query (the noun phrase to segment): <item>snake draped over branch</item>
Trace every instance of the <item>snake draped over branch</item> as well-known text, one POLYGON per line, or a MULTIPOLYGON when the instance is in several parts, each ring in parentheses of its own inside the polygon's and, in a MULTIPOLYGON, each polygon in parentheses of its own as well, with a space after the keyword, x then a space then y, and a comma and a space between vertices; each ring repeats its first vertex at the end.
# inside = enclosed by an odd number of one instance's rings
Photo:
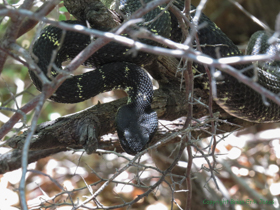
MULTIPOLYGON (((87 59, 84 64, 95 69, 80 75, 72 76, 65 81, 49 99, 62 103, 76 103, 86 100, 103 92, 115 89, 124 89, 128 94, 128 100, 126 105, 120 107, 116 115, 116 126, 122 148, 129 154, 135 154, 145 149, 157 130, 158 122, 156 112, 151 109, 153 94, 153 88, 150 78, 141 66, 152 62, 158 56, 139 51, 135 57, 130 52, 130 48, 115 42, 111 42, 101 48, 87 59)), ((280 121, 280 107, 268 99, 269 106, 263 103, 263 99, 261 95, 226 73, 222 73, 222 80, 216 80, 217 94, 215 101, 226 111, 232 115, 245 120, 259 123, 280 121)), ((58 75, 61 70, 63 61, 74 59, 85 47, 93 41, 90 36, 78 32, 68 31, 63 35, 62 29, 50 25, 44 28, 33 46, 33 53, 38 66, 44 74, 48 76, 49 80, 58 75), (55 66, 48 66, 52 61, 52 55, 55 50, 58 50, 54 61, 55 66)), ((200 28, 197 32, 200 47, 203 53, 213 58, 243 55, 237 47, 215 24, 202 14, 199 20, 199 24, 206 23, 205 27, 200 28)), ((165 9, 166 5, 161 5, 144 15, 144 21, 130 28, 144 27, 151 32, 177 42, 181 41, 182 33, 175 15, 165 9)), ((251 64, 232 65, 238 70, 248 69, 243 74, 252 78, 257 71, 258 83, 274 93, 279 93, 280 85, 278 61, 269 61, 260 64, 256 70, 250 68, 251 64)), ((269 32, 258 32, 252 36, 248 49, 249 53, 254 54, 262 53, 271 54, 276 53, 280 48, 276 45, 268 46, 267 41, 269 32)), ((135 0, 126 0, 123 5, 122 12, 128 16, 142 7, 141 1, 135 0)), ((28 71, 37 89, 42 91, 42 83, 33 71, 28 71)), ((185 2, 178 0, 172 3, 183 12, 185 2)), ((160 44, 148 39, 138 39, 144 43, 155 46, 160 44)), ((78 24, 86 26, 85 22, 78 20, 65 22, 71 24, 78 24)), ((205 72, 204 66, 200 64, 193 65, 200 72, 205 72)), ((195 7, 192 6, 191 21, 195 13, 195 7)), ((96 28, 103 31, 108 31, 112 28, 96 28)), ((145 4, 151 0, 144 0, 145 4)), ((194 46, 199 45, 194 41, 194 46)))

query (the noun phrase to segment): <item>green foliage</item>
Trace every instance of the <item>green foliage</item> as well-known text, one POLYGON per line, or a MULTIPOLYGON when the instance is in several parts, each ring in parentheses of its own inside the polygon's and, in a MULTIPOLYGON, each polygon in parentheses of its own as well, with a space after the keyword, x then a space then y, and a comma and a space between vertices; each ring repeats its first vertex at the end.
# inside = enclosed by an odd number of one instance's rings
POLYGON ((116 2, 113 0, 101 0, 101 1, 107 8, 111 8, 111 6, 116 2))
POLYGON ((63 21, 66 20, 66 16, 62 14, 60 14, 59 17, 59 21, 63 21))
POLYGON ((68 12, 68 11, 65 6, 61 7, 59 9, 60 12, 68 12))
POLYGON ((21 0, 7 0, 8 4, 16 4, 21 0))

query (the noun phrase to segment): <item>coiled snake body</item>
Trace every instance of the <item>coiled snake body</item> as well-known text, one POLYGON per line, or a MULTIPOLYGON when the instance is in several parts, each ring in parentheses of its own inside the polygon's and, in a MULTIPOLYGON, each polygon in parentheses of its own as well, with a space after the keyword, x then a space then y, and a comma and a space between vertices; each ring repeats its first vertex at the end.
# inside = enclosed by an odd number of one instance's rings
MULTIPOLYGON (((50 98, 56 102, 67 103, 76 103, 85 100, 102 92, 117 88, 121 88, 126 90, 129 96, 127 105, 120 108, 116 116, 116 122, 118 134, 121 145, 126 152, 130 154, 135 154, 145 148, 152 138, 157 129, 157 119, 156 112, 151 109, 151 105, 153 93, 152 84, 149 78, 145 72, 140 66, 149 62, 156 58, 157 56, 141 52, 138 52, 136 57, 129 54, 129 48, 114 42, 110 42, 95 53, 85 62, 85 65, 97 68, 93 71, 89 72, 77 76, 73 76, 65 81, 50 98)), ((222 82, 217 83, 218 95, 217 103, 232 115, 251 121, 264 122, 276 121, 280 120, 280 116, 279 107, 273 103, 267 107, 262 102, 262 97, 257 93, 246 86, 241 84, 237 85, 238 81, 225 74, 222 82)), ((41 70, 47 75, 53 51, 58 49, 54 63, 59 69, 63 61, 73 58, 88 45, 91 41, 89 36, 77 32, 67 31, 63 43, 60 43, 62 35, 62 30, 53 26, 47 26, 36 41, 33 47, 33 52, 36 57, 37 63, 41 70)), ((235 55, 241 55, 241 53, 228 37, 215 25, 206 16, 202 15, 199 22, 201 23, 206 21, 208 25, 198 31, 198 34, 203 53, 215 58, 216 53, 214 45, 219 44, 219 54, 223 57, 235 55)), ((176 41, 181 37, 181 32, 178 26, 175 16, 167 11, 163 12, 158 18, 154 18, 165 8, 159 6, 144 16, 145 22, 149 22, 145 27, 152 32, 167 38, 170 38, 176 41)), ((260 73, 260 82, 269 82, 263 86, 275 92, 279 92, 279 80, 267 73, 260 73)), ((123 11, 131 13, 142 7, 140 1, 136 0, 127 0, 123 11)), ((42 86, 41 82, 34 72, 29 71, 32 79, 37 89, 41 90, 42 86)), ((50 79, 58 74, 55 68, 51 68, 51 74, 50 79)), ((183 11, 183 2, 178 1, 174 4, 183 11)), ((143 42, 153 45, 157 45, 154 41, 142 40, 143 42)), ((79 21, 66 21, 73 24, 84 24, 79 21)), ((197 68, 200 72, 205 70, 202 66, 198 64, 197 68)), ((241 70, 245 65, 233 66, 241 70)))

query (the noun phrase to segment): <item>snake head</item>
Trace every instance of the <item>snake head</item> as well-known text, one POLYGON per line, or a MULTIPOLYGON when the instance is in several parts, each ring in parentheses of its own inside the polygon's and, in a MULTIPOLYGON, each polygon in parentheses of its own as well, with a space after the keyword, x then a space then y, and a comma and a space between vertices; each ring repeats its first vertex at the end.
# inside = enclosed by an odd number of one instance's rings
POLYGON ((156 112, 151 109, 150 107, 143 112, 140 107, 135 107, 129 104, 121 107, 118 111, 116 118, 116 122, 117 130, 121 145, 124 150, 129 154, 134 155, 140 152, 146 148, 148 144, 151 140, 157 129, 158 119, 157 121, 157 116, 156 112))

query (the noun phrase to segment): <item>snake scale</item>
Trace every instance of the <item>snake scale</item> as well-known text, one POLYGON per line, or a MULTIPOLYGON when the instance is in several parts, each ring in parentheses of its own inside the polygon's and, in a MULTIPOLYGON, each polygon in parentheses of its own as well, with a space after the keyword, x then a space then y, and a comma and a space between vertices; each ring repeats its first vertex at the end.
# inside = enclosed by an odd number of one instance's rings
MULTIPOLYGON (((125 90, 128 94, 128 100, 127 105, 122 106, 118 111, 116 115, 116 125, 118 134, 122 148, 129 154, 135 154, 145 149, 148 144, 151 140, 157 129, 158 122, 156 112, 151 109, 151 105, 153 94, 153 88, 150 80, 141 65, 146 64, 156 59, 156 55, 139 52, 134 56, 129 53, 130 48, 114 42, 113 41, 101 48, 85 61, 84 65, 94 67, 95 70, 76 76, 72 76, 65 81, 50 98, 51 100, 62 103, 76 103, 90 98, 102 92, 120 88, 125 90)), ((260 122, 280 121, 280 108, 274 103, 269 100, 270 106, 263 105, 262 96, 230 76, 223 73, 223 81, 217 81, 218 96, 217 103, 229 113, 235 116, 249 121, 260 122)), ((61 69, 62 62, 73 58, 91 42, 90 36, 80 33, 71 31, 67 31, 62 43, 61 44, 62 30, 53 26, 47 26, 42 30, 41 34, 34 44, 33 49, 33 53, 38 66, 50 80, 59 74, 53 66, 48 73, 49 64, 54 50, 58 49, 54 62, 55 66, 61 69)), ((198 36, 202 52, 214 58, 218 57, 216 47, 219 46, 219 56, 224 57, 242 55, 240 51, 226 35, 212 22, 202 13, 199 23, 207 22, 207 25, 197 31, 198 36)), ((164 10, 165 4, 151 11, 143 17, 148 24, 139 23, 138 26, 144 26, 153 33, 180 42, 182 34, 175 16, 167 10, 164 10)), ((259 78, 258 82, 271 91, 278 93, 280 88, 279 81, 277 74, 272 74, 259 68, 258 73, 259 78)), ((139 0, 127 0, 122 11, 127 14, 131 14, 142 6, 139 0)), ((40 80, 33 71, 29 71, 31 77, 37 89, 42 91, 42 84, 40 80)), ((173 3, 181 10, 183 10, 183 1, 179 0, 173 3)), ((158 44, 150 40, 142 39, 144 43, 156 46, 158 44)), ((201 72, 205 72, 204 67, 199 64, 195 64, 196 69, 201 72)), ((249 65, 235 65, 234 67, 239 70, 246 68, 249 65)), ((78 21, 65 21, 68 23, 85 25, 85 23, 78 21)), ((253 76, 253 69, 244 73, 248 76, 253 76)), ((250 50, 254 53, 259 50, 251 46, 250 50)), ((258 34, 253 42, 259 42, 258 37, 263 36, 258 34)), ((274 66, 272 60, 267 66, 274 66)), ((268 49, 275 53, 275 49, 268 49)), ((101 30, 111 30, 109 28, 101 30)), ((145 0, 146 3, 151 0, 145 0)))

